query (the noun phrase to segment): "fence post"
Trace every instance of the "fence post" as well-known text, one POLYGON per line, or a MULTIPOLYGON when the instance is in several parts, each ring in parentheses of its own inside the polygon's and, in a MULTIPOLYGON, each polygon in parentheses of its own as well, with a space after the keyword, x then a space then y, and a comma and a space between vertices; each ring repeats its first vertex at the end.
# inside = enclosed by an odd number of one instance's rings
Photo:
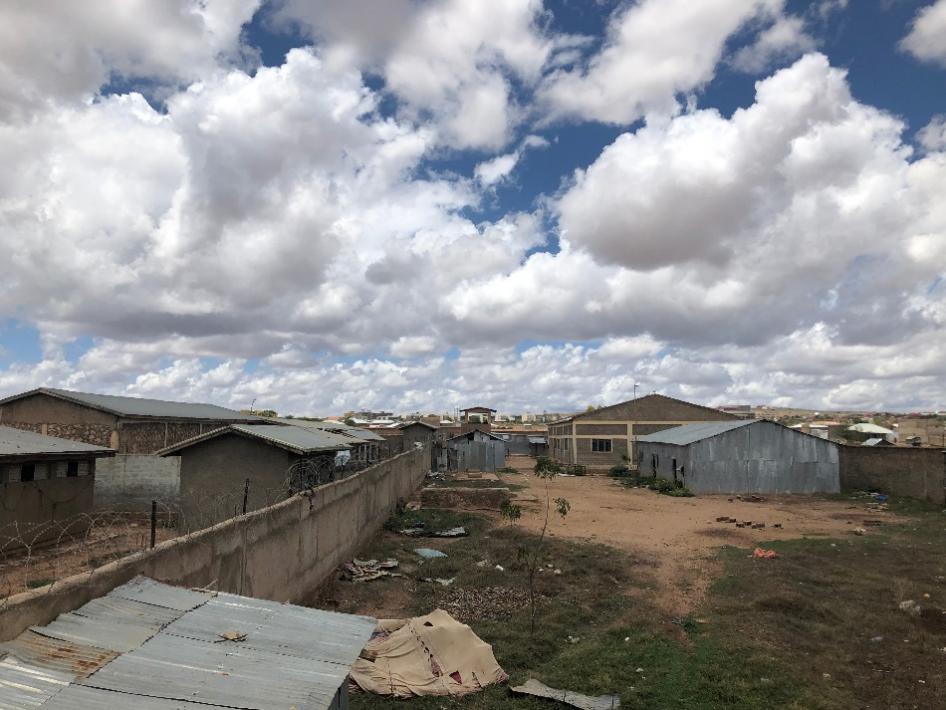
POLYGON ((150 535, 150 547, 154 549, 156 542, 156 534, 157 512, 157 501, 152 500, 151 504, 150 535))
POLYGON ((242 509, 242 514, 246 514, 247 510, 248 500, 248 495, 250 479, 246 477, 245 482, 242 509))

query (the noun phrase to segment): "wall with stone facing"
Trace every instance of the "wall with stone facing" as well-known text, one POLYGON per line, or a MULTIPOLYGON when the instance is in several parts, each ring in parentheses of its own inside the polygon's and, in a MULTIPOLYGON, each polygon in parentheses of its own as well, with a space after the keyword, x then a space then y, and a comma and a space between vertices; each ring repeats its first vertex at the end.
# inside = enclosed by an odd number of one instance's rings
POLYGON ((351 476, 261 510, 223 522, 211 528, 159 544, 154 549, 134 554, 90 572, 68 578, 50 586, 25 592, 0 601, 0 642, 11 640, 31 626, 47 624, 58 615, 73 610, 141 574, 172 585, 192 587, 212 587, 223 591, 283 602, 303 602, 311 598, 323 582, 379 530, 400 499, 406 499, 420 487, 429 468, 429 450, 410 451, 351 476))
POLYGON ((943 450, 934 448, 894 447, 868 447, 843 444, 840 448, 840 464, 841 486, 843 491, 872 490, 929 501, 938 504, 946 504, 946 455, 943 450))

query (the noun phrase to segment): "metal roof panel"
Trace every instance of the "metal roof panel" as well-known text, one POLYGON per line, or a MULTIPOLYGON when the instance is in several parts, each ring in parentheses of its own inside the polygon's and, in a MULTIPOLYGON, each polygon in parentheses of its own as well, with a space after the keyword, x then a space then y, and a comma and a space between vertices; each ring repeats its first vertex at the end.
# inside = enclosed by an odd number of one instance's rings
POLYGON ((30 710, 43 706, 46 701, 60 691, 72 681, 73 675, 33 666, 22 662, 15 658, 7 657, 0 660, 0 707, 4 710, 30 710))
POLYGON ((181 402, 144 398, 80 392, 53 388, 41 388, 26 394, 45 393, 92 407, 127 416, 206 419, 230 421, 260 421, 260 417, 244 414, 238 411, 212 404, 202 403, 181 402))
POLYGON ((678 426, 648 435, 637 437, 637 442, 670 444, 683 446, 739 428, 751 425, 762 420, 732 420, 730 421, 702 422, 678 426))
POLYGON ((112 455, 116 452, 112 449, 107 447, 92 445, 81 442, 54 437, 6 426, 0 426, 0 456, 47 454, 93 454, 112 455))

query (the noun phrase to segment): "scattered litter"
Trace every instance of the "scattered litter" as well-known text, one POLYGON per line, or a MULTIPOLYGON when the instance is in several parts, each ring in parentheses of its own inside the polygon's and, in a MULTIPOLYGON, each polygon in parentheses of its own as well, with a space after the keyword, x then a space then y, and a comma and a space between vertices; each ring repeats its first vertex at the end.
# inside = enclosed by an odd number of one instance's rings
POLYGON ((389 571, 398 567, 398 561, 395 559, 388 559, 384 561, 373 560, 365 560, 353 559, 352 562, 342 564, 343 576, 354 582, 363 582, 372 581, 384 577, 403 577, 402 574, 396 573, 389 571))
POLYGON ((827 679, 825 680, 831 679, 831 674, 827 673, 823 673, 822 675, 823 679, 827 679))
POLYGON ((876 527, 883 526, 886 522, 879 520, 868 519, 862 521, 862 525, 866 526, 876 527))
POLYGON ((644 671, 644 669, 640 667, 639 666, 636 670, 637 673, 643 673, 644 671))
POLYGON ((434 472, 432 471, 426 474, 426 479, 430 480, 439 481, 445 481, 447 478, 446 474, 442 472, 434 472))
POLYGON ((757 547, 754 551, 752 557, 757 558, 770 559, 778 557, 777 553, 773 550, 769 550, 757 547))
POLYGON ((873 643, 878 643, 883 641, 884 637, 879 635, 871 638, 870 641, 873 643))
POLYGON ((751 495, 749 496, 742 499, 750 502, 765 502, 766 498, 761 496, 755 495, 751 495))
POLYGON ((899 610, 912 616, 919 617, 921 614, 921 608, 918 603, 913 600, 905 600, 899 604, 899 610))
MULTIPOLYGON (((624 640, 625 644, 626 643, 630 641, 630 637, 625 637, 624 640)), ((946 651, 946 649, 943 650, 946 651)))
POLYGON ((574 637, 570 635, 566 637, 569 644, 576 644, 580 642, 581 638, 579 637, 574 637))
POLYGON ((447 530, 436 532, 432 534, 435 537, 450 538, 467 536, 468 534, 465 527, 459 526, 447 530))
POLYGON ((553 574, 556 575, 560 575, 562 574, 562 570, 558 568, 557 568, 553 570, 553 574))
POLYGON ((752 525, 752 529, 762 529, 766 527, 766 525, 764 522, 760 522, 752 525))
POLYGON ((529 679, 524 685, 511 687, 513 693, 529 695, 558 701, 582 710, 612 710, 620 707, 620 698, 616 695, 608 695, 595 697, 569 691, 552 688, 534 679, 529 679))
POLYGON ((451 585, 455 582, 455 578, 434 578, 426 577, 421 579, 421 581, 431 583, 435 583, 445 587, 451 585))
POLYGON ((504 567, 498 564, 496 566, 495 564, 495 569, 500 572, 504 572, 505 571, 504 567))
POLYGON ((429 548, 418 548, 413 551, 424 559, 445 558, 449 556, 441 551, 429 548))
POLYGON ((421 509, 422 505, 420 501, 410 501, 405 505, 405 510, 410 511, 417 511, 421 509))
POLYGON ((455 527, 447 530, 432 532, 427 532, 424 522, 417 522, 409 527, 399 530, 400 534, 413 537, 430 537, 451 538, 467 536, 469 534, 464 527, 455 527))
POLYGON ((481 639, 467 626, 458 622, 444 610, 438 609, 428 615, 410 619, 380 620, 376 632, 350 670, 351 687, 380 695, 404 698, 419 696, 460 696, 479 691, 488 686, 506 681, 508 677, 496 661, 491 647, 481 639))
POLYGON ((861 527, 857 527, 852 530, 853 534, 860 536, 864 535, 867 531, 865 528, 861 527))
POLYGON ((778 528, 780 529, 782 528, 782 524, 780 523, 775 523, 771 526, 774 528, 778 528))
POLYGON ((476 567, 480 568, 484 568, 489 564, 488 560, 482 560, 476 563, 476 567))
POLYGON ((248 634, 235 631, 227 631, 217 635, 220 639, 215 640, 215 643, 228 642, 242 642, 246 640, 248 634))

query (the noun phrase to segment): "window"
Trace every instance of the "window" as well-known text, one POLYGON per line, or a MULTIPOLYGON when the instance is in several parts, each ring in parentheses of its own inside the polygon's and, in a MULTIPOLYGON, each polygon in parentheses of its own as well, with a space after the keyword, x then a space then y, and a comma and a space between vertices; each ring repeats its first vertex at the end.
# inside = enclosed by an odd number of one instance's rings
POLYGON ((70 460, 67 462, 67 466, 66 477, 77 477, 79 474, 79 462, 76 460, 70 460))
POLYGON ((21 464, 20 473, 20 480, 24 482, 34 481, 35 471, 35 464, 31 463, 21 464))
POLYGON ((569 439, 563 439, 563 450, 567 451, 569 448, 569 439))
POLYGON ((592 448, 592 452, 605 453, 610 453, 612 450, 612 439, 592 439, 591 442, 592 448))

